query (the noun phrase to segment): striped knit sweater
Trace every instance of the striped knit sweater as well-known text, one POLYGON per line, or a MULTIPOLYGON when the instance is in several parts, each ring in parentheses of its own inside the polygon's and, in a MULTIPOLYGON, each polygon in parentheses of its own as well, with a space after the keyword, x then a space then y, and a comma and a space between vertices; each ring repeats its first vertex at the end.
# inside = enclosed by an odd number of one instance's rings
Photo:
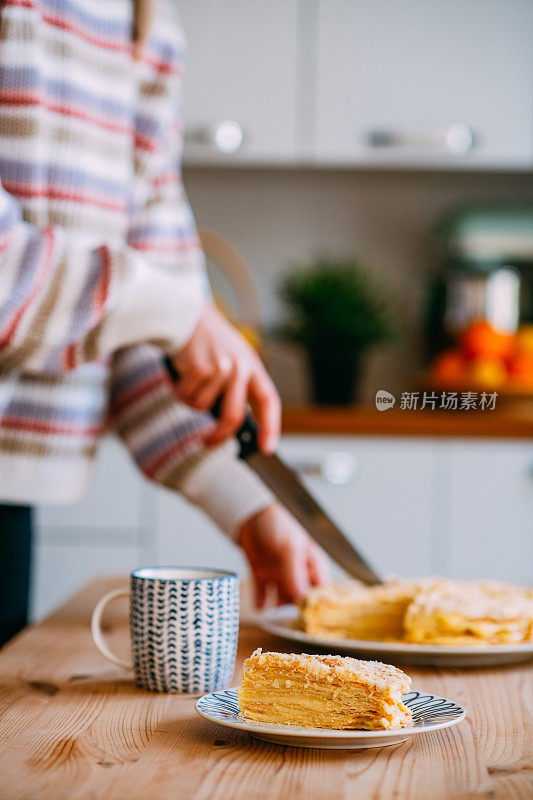
POLYGON ((208 291, 202 254, 180 176, 181 135, 180 102, 184 46, 173 0, 157 0, 156 19, 141 60, 132 59, 132 0, 1 0, 0 15, 0 501, 21 503, 66 502, 79 498, 85 490, 98 440, 109 426, 119 434, 147 477, 178 491, 203 508, 227 532, 271 501, 271 494, 236 456, 233 442, 207 452, 199 440, 212 421, 179 403, 162 365, 162 353, 175 351, 190 338, 208 291))

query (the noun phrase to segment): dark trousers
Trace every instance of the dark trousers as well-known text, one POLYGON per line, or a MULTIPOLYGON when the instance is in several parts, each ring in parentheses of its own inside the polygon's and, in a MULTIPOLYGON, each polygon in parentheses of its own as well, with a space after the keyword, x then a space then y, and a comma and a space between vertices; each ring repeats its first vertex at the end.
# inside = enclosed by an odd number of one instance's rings
POLYGON ((0 505, 0 647, 23 628, 27 624, 28 614, 33 526, 32 509, 26 506, 0 505))

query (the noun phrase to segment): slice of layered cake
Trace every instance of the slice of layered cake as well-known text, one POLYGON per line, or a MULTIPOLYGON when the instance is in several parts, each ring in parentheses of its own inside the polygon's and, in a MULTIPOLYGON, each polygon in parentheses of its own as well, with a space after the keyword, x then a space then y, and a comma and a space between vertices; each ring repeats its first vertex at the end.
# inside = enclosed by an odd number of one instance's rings
POLYGON ((377 662, 363 661, 336 655, 314 655, 267 652, 258 649, 245 661, 238 699, 241 714, 249 719, 269 723, 323 728, 381 730, 411 725, 411 714, 402 701, 402 694, 409 691, 412 680, 398 668, 377 662))
POLYGON ((401 640, 404 634, 403 621, 406 610, 420 587, 420 583, 413 581, 390 581, 384 585, 369 587, 356 581, 343 584, 321 586, 310 590, 300 603, 300 619, 303 629, 311 635, 318 635, 322 637, 376 640, 401 640))
POLYGON ((404 620, 405 640, 410 642, 449 645, 520 643, 533 640, 533 594, 530 590, 501 583, 485 581, 472 582, 439 580, 421 589, 407 609, 404 620))

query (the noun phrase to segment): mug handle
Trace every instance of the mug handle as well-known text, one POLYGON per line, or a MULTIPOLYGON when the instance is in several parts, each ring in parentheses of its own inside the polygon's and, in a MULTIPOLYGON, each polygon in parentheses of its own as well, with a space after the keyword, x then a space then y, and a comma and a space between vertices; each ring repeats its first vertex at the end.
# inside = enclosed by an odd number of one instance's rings
POLYGON ((111 591, 102 597, 97 604, 94 609, 91 620, 91 630, 93 639, 96 646, 102 655, 115 664, 129 670, 133 668, 131 662, 114 654, 108 646, 104 638, 101 627, 101 621, 104 610, 109 602, 119 597, 129 597, 130 593, 130 589, 120 589, 111 591))

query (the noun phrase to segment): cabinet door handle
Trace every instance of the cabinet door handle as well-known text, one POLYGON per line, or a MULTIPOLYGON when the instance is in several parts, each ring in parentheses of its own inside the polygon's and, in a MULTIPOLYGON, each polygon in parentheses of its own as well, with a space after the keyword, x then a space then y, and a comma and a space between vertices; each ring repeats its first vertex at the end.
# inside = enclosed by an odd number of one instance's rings
POLYGON ((290 458, 286 459, 289 466, 301 475, 319 477, 331 484, 336 485, 343 485, 349 482, 354 476, 357 466, 355 457, 351 453, 344 451, 331 451, 322 458, 318 459, 290 458))
POLYGON ((226 119, 210 124, 201 125, 185 129, 184 136, 185 143, 210 147, 223 154, 234 154, 240 150, 244 141, 244 130, 242 125, 236 120, 226 119))
POLYGON ((392 147, 422 149, 442 149, 454 155, 463 155, 469 152, 476 145, 476 138, 472 129, 467 123, 454 123, 444 128, 411 129, 379 128, 370 130, 367 134, 366 139, 369 146, 374 148, 387 147, 392 147))

